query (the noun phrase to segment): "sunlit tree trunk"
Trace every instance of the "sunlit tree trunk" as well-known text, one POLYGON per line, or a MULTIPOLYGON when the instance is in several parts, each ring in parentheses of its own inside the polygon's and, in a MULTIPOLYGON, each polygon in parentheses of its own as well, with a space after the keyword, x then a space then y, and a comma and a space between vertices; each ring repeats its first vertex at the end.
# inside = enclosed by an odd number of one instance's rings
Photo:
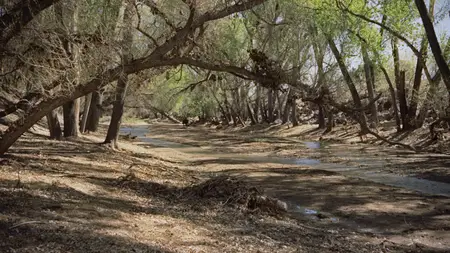
MULTIPOLYGON (((364 68, 366 83, 368 94, 369 101, 373 101, 375 97, 375 82, 374 84, 375 79, 373 64, 369 57, 367 49, 364 43, 362 43, 361 50, 362 48, 362 53, 364 65, 364 68)), ((378 113, 376 105, 376 103, 372 103, 370 107, 371 117, 370 116, 371 123, 375 125, 375 126, 378 125, 378 113)))
MULTIPOLYGON (((354 104, 357 108, 362 108, 362 105, 361 100, 353 81, 349 73, 342 57, 334 41, 331 37, 327 37, 327 40, 331 50, 337 61, 340 69, 350 91, 354 104)), ((360 111, 356 112, 356 118, 361 128, 361 130, 363 134, 368 132, 368 127, 366 117, 363 111, 360 111)))
POLYGON ((403 77, 403 71, 401 71, 400 66, 400 62, 398 46, 398 42, 396 38, 392 38, 392 51, 394 62, 395 83, 396 83, 397 96, 399 104, 401 121, 402 125, 402 130, 408 130, 410 129, 410 125, 408 121, 408 109, 406 99, 405 85, 405 81, 403 77))
POLYGON ((91 100, 92 100, 92 93, 84 97, 84 107, 83 114, 80 126, 80 132, 83 133, 84 133, 86 129, 86 125, 89 113, 91 100))

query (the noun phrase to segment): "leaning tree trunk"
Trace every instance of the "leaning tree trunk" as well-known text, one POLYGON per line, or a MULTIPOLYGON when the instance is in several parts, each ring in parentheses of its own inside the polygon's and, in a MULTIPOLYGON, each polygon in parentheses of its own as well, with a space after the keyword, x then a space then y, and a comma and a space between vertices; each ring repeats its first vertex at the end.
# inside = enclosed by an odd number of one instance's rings
MULTIPOLYGON (((409 111, 408 112, 408 117, 410 122, 415 121, 416 116, 418 107, 419 99, 419 93, 421 85, 423 69, 423 62, 426 57, 428 50, 428 46, 426 37, 425 36, 422 40, 421 45, 420 52, 423 57, 423 59, 419 58, 417 59, 415 72, 414 77, 414 81, 411 95, 409 111)), ((434 14, 434 0, 430 0, 430 15, 433 16, 434 14)), ((416 121, 415 127, 418 127, 416 121)))
POLYGON ((110 144, 113 149, 118 148, 118 140, 121 123, 124 110, 125 99, 126 95, 126 91, 128 87, 128 78, 126 74, 124 74, 118 79, 116 90, 115 101, 113 106, 113 110, 110 123, 109 125, 107 134, 104 143, 106 144, 110 144))
MULTIPOLYGON (((369 101, 373 101, 375 98, 375 91, 374 87, 375 85, 374 83, 375 77, 373 69, 373 64, 369 57, 366 46, 363 42, 361 48, 362 49, 362 53, 364 64, 364 69, 368 94, 368 97, 369 101)), ((374 126, 378 125, 378 113, 376 103, 372 103, 370 106, 371 118, 370 116, 371 122, 374 126)))
POLYGON ((50 139, 53 139, 60 140, 62 136, 62 132, 60 124, 56 110, 52 110, 51 113, 47 114, 46 118, 47 118, 48 127, 50 134, 50 139))
MULTIPOLYGON (((355 106, 361 110, 363 108, 360 97, 352 79, 345 65, 344 60, 341 55, 334 41, 331 37, 327 36, 327 40, 331 50, 337 61, 340 69, 350 91, 355 106)), ((369 131, 366 118, 364 111, 356 111, 356 118, 361 128, 361 133, 364 134, 368 133, 369 131)))
MULTIPOLYGON (((121 123, 124 110, 125 100, 127 90, 128 86, 128 75, 123 72, 117 82, 116 92, 115 97, 111 119, 106 137, 104 143, 106 144, 110 144, 113 149, 118 148, 118 140, 121 123)), ((125 5, 123 17, 119 17, 119 22, 123 23, 124 27, 123 36, 121 40, 121 44, 123 45, 122 52, 122 64, 124 65, 128 64, 128 63, 131 58, 131 49, 133 41, 133 35, 131 26, 132 16, 132 10, 133 6, 131 4, 127 4, 124 0, 123 5, 125 5)))
MULTIPOLYGON (((437 37, 435 31, 433 23, 430 17, 425 4, 424 0, 415 0, 415 3, 420 14, 430 46, 433 54, 442 76, 442 78, 447 89, 447 92, 450 93, 450 74, 450 69, 447 63, 443 54, 437 37)), ((449 99, 450 95, 449 93, 449 99)))
POLYGON ((98 91, 92 92, 92 93, 90 105, 88 116, 86 124, 86 128, 85 130, 89 132, 96 132, 98 129, 100 120, 102 113, 102 105, 101 107, 102 101, 102 94, 98 91))

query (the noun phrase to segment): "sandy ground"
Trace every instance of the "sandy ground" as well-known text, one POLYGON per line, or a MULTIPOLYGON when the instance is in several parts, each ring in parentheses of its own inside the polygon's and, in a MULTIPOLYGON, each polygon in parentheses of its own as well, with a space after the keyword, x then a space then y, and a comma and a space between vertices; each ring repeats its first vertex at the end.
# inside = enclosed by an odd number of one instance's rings
MULTIPOLYGON (((283 165, 261 162, 236 162, 225 157, 194 153, 181 149, 162 148, 142 143, 122 140, 121 151, 112 151, 98 144, 102 138, 101 134, 86 136, 78 140, 54 141, 48 140, 42 135, 26 134, 14 146, 8 156, 1 160, 0 179, 0 252, 446 252, 450 247, 450 204, 448 198, 428 196, 401 189, 350 178, 334 173, 311 169, 307 166, 283 165), (270 196, 282 199, 300 210, 275 215, 230 204, 226 199, 213 199, 205 197, 188 198, 183 193, 208 179, 224 175, 239 177, 251 186, 256 186, 270 196), (305 215, 305 207, 319 211, 311 215, 305 215)), ((204 150, 232 154, 238 152, 264 156, 283 145, 295 145, 266 134, 255 135, 236 131, 213 131, 202 127, 188 128, 167 124, 150 125, 152 136, 201 146, 204 150)))

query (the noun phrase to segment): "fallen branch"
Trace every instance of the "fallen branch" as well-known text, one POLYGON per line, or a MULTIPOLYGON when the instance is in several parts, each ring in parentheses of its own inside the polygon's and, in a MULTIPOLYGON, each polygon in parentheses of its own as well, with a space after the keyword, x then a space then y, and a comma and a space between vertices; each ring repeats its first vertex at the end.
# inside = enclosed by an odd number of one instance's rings
POLYGON ((377 139, 387 143, 391 145, 396 145, 401 146, 407 149, 414 151, 416 151, 416 150, 413 146, 399 142, 397 142, 391 141, 375 132, 372 131, 368 129, 366 132, 369 134, 370 134, 377 138, 377 139))

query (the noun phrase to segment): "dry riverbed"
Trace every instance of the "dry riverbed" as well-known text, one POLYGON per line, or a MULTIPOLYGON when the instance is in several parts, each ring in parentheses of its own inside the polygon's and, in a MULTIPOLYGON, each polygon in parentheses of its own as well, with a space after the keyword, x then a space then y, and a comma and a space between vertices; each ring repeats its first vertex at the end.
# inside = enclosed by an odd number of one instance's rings
POLYGON ((268 136, 264 137, 232 131, 217 131, 201 127, 189 128, 168 124, 154 124, 149 126, 152 137, 192 144, 204 148, 205 154, 189 153, 189 149, 162 147, 136 141, 122 140, 122 151, 112 151, 98 144, 102 138, 101 134, 86 136, 78 140, 50 141, 43 136, 27 133, 14 146, 9 155, 1 160, 0 179, 0 252, 392 252, 446 252, 450 247, 450 204, 448 198, 428 196, 406 190, 346 177, 337 173, 315 170, 306 165, 282 165, 268 162, 240 161, 212 155, 211 151, 219 151, 224 154, 241 153, 264 156, 282 148, 298 144, 268 136), (289 212, 260 210, 249 205, 241 197, 249 198, 254 193, 282 199, 289 204, 289 212), (226 189, 220 188, 224 183, 217 178, 229 178, 226 189))

